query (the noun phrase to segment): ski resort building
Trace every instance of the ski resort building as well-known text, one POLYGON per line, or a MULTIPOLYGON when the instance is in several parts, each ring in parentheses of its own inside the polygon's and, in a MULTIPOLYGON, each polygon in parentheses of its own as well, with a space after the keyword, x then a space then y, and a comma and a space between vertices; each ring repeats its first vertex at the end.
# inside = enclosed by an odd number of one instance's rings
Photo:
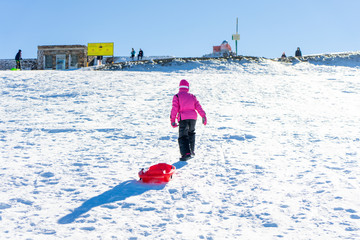
POLYGON ((52 70, 57 70, 74 69, 82 67, 86 67, 87 63, 87 46, 83 45, 45 45, 43 46, 38 46, 37 63, 37 70, 45 70, 47 69, 52 70))
POLYGON ((224 40, 221 45, 217 46, 213 46, 213 53, 204 55, 203 57, 226 57, 233 56, 234 54, 232 51, 231 47, 227 41, 225 40, 224 40))

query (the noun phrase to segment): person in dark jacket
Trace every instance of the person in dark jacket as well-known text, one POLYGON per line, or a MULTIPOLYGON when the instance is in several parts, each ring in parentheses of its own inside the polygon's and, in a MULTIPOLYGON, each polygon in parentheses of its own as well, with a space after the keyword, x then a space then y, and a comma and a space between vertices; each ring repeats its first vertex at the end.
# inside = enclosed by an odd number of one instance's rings
POLYGON ((135 48, 132 48, 131 54, 131 58, 133 61, 136 53, 134 49, 135 48))
POLYGON ((139 59, 142 60, 143 56, 143 51, 141 48, 138 54, 138 61, 139 59))
POLYGON ((296 58, 297 57, 301 57, 302 55, 302 54, 299 47, 298 47, 295 53, 296 58))
POLYGON ((19 50, 15 57, 16 64, 16 68, 21 70, 21 62, 22 58, 21 54, 22 52, 23 51, 19 50))
POLYGON ((287 57, 284 51, 281 57, 282 58, 286 58, 287 57))

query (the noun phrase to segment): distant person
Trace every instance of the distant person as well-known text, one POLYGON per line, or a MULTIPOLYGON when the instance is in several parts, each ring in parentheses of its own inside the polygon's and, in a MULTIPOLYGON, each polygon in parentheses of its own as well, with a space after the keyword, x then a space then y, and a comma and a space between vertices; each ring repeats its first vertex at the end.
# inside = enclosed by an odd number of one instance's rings
POLYGON ((21 65, 22 55, 21 57, 22 52, 23 51, 19 50, 15 57, 16 64, 16 68, 21 70, 21 65))
POLYGON ((135 48, 132 48, 131 54, 131 58, 133 61, 136 53, 134 49, 135 48))
POLYGON ((179 126, 179 133, 178 142, 181 156, 180 160, 185 161, 189 159, 195 155, 195 127, 198 113, 202 118, 202 123, 206 126, 207 122, 206 114, 196 97, 193 94, 189 93, 189 83, 184 79, 180 81, 179 88, 179 92, 173 96, 171 113, 170 114, 170 121, 173 128, 179 126), (176 122, 177 119, 178 125, 176 122))
POLYGON ((138 61, 139 59, 142 60, 143 56, 143 51, 141 48, 138 54, 138 61))
POLYGON ((302 54, 299 47, 298 47, 295 53, 296 58, 297 57, 301 57, 302 55, 302 54))
POLYGON ((102 65, 103 56, 97 56, 97 64, 98 66, 102 65))
POLYGON ((284 51, 281 57, 282 58, 286 58, 286 55, 284 51))

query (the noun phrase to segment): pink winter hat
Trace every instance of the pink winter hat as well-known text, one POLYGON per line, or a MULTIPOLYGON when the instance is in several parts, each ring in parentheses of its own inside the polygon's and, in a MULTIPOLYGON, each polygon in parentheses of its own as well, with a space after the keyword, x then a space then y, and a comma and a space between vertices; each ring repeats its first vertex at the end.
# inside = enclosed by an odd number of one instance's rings
POLYGON ((179 88, 182 88, 189 89, 189 83, 184 79, 180 81, 179 88))

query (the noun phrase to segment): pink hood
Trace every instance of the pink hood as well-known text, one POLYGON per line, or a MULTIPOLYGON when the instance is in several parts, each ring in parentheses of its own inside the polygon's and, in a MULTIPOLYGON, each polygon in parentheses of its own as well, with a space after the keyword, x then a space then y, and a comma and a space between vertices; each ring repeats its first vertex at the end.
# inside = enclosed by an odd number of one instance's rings
POLYGON ((189 83, 184 79, 180 81, 179 87, 179 91, 182 91, 180 90, 185 89, 187 93, 189 90, 189 83))

